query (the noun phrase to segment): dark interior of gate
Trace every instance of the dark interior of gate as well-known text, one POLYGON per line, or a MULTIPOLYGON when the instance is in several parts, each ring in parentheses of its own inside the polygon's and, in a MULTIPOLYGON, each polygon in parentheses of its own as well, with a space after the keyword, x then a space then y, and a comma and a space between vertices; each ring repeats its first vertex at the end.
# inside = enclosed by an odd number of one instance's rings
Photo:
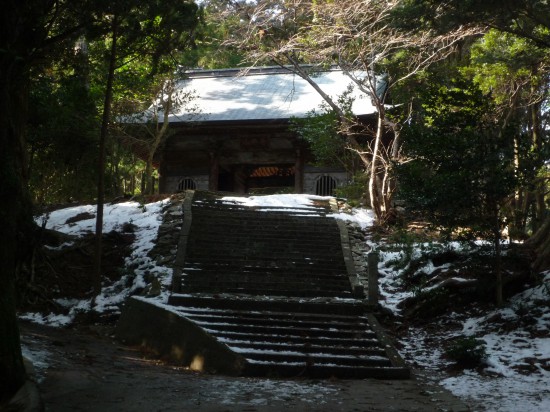
POLYGON ((293 193, 295 188, 295 168, 293 164, 278 164, 276 165, 233 165, 222 167, 218 177, 218 190, 238 193, 259 194, 293 193))

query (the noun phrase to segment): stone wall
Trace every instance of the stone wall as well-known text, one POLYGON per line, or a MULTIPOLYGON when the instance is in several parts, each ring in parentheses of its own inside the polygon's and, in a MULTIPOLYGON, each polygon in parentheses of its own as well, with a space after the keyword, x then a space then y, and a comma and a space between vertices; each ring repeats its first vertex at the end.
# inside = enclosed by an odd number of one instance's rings
POLYGON ((170 201, 163 210, 163 220, 158 230, 157 239, 153 248, 149 251, 148 256, 161 266, 173 267, 177 252, 177 247, 183 223, 184 214, 183 213, 183 202, 185 198, 185 193, 179 193, 172 196, 170 201))

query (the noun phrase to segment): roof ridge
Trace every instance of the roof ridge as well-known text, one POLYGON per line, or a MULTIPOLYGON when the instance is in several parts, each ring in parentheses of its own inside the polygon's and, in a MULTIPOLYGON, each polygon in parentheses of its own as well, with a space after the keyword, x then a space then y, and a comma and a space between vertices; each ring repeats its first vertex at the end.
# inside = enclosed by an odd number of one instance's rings
MULTIPOLYGON (((254 67, 211 69, 197 69, 187 70, 182 73, 184 76, 190 79, 203 78, 228 77, 248 76, 257 75, 288 74, 293 74, 292 66, 259 66, 254 67)), ((318 71, 326 72, 339 70, 335 65, 327 69, 323 69, 318 71)), ((304 68, 314 68, 314 65, 303 65, 304 68)))

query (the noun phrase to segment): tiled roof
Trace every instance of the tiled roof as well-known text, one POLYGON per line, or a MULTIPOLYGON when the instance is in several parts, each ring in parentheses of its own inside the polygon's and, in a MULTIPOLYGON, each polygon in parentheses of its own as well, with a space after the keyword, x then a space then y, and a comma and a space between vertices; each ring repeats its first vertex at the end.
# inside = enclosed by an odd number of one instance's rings
MULTIPOLYGON (((178 82, 182 91, 193 91, 196 97, 189 105, 198 108, 198 114, 189 115, 184 108, 179 112, 170 116, 170 122, 267 120, 286 119, 293 117, 303 117, 313 109, 318 110, 323 100, 314 88, 299 76, 287 71, 263 69, 251 70, 245 75, 235 70, 199 71, 188 73, 189 79, 178 82)), ((343 93, 352 82, 342 71, 333 69, 317 75, 313 78, 323 91, 335 99, 343 93)), ((375 109, 366 95, 358 91, 356 85, 352 94, 355 99, 353 106, 353 112, 359 116, 374 113, 375 109)))

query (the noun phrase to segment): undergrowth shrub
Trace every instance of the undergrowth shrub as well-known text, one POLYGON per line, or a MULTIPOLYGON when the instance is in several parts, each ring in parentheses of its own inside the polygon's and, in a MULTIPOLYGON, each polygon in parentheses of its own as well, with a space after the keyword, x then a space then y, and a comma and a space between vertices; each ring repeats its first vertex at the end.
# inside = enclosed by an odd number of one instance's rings
POLYGON ((367 202, 367 197, 366 193, 368 186, 368 176, 364 173, 360 173, 355 175, 352 181, 345 185, 340 187, 335 188, 334 193, 335 196, 341 198, 345 198, 348 204, 353 207, 357 207, 363 205, 367 202))
POLYGON ((472 336, 467 337, 462 336, 450 343, 446 350, 446 355, 452 360, 456 362, 457 366, 468 368, 474 368, 484 363, 487 357, 486 350, 486 343, 482 340, 476 338, 472 336))

